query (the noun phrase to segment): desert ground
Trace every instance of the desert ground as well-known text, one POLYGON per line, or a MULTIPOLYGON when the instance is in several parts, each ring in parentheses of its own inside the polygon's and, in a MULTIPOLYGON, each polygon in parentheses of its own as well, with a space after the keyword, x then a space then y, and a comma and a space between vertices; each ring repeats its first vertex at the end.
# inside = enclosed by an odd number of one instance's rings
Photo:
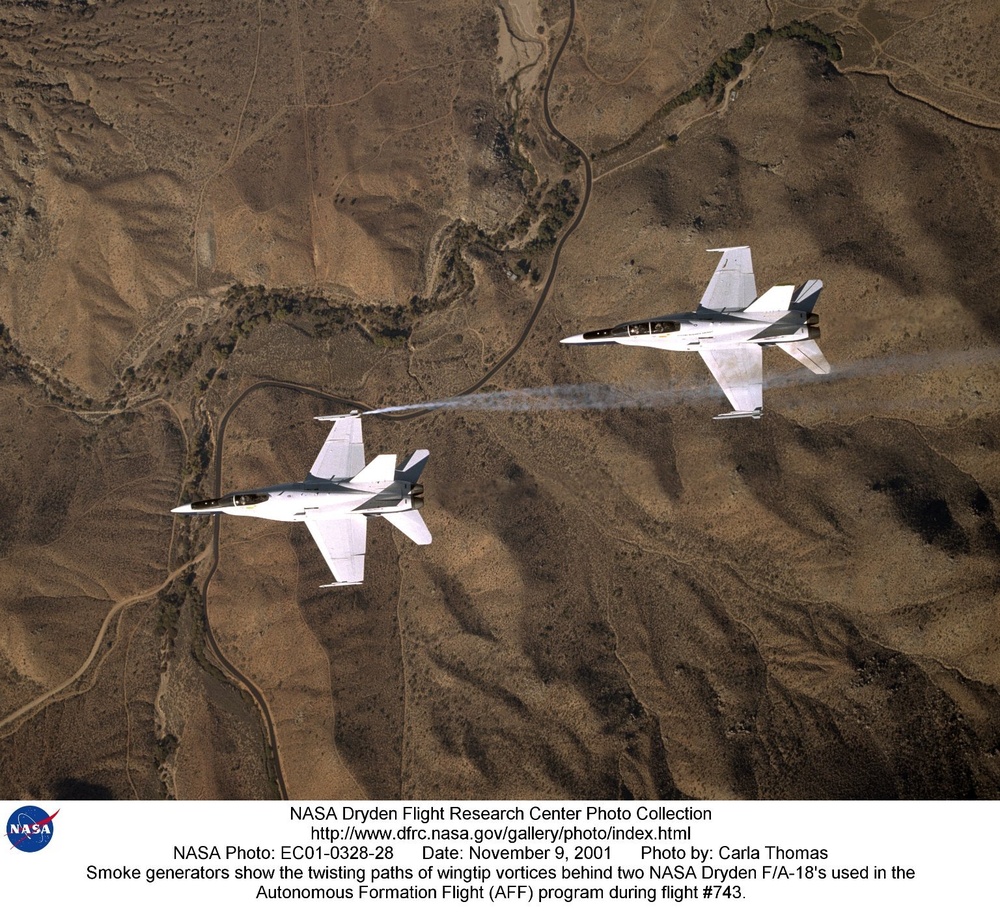
POLYGON ((1000 99, 992 76, 1000 13, 987 1, 822 3, 535 0, 178 3, 43 0, 0 8, 0 501, 0 798, 948 798, 1000 797, 1000 451, 1000 210, 1000 99), (230 490, 303 479, 328 429, 315 414, 552 387, 600 394, 584 406, 518 400, 364 419, 366 455, 429 448, 424 515, 435 541, 419 548, 379 519, 371 521, 364 587, 326 590, 326 564, 302 525, 172 516, 171 506, 230 490), (697 355, 621 347, 567 348, 558 339, 591 328, 694 308, 719 258, 705 249, 750 244, 759 289, 821 277, 821 343, 834 372, 818 378, 775 349, 764 352, 765 410, 761 421, 712 422, 728 406, 697 355))

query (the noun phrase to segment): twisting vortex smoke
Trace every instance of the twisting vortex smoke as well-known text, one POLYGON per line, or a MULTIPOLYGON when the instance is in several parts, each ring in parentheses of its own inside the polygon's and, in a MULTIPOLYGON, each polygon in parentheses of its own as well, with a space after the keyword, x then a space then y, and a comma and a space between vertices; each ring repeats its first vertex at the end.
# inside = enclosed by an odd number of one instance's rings
MULTIPOLYGON (((715 383, 707 382, 703 384, 677 386, 667 389, 629 389, 601 383, 569 384, 476 393, 438 400, 372 409, 363 413, 371 415, 422 410, 496 411, 513 412, 592 410, 606 410, 632 408, 662 408, 677 404, 723 397, 715 383)), ((829 375, 817 375, 798 369, 765 377, 765 389, 776 389, 862 378, 905 374, 914 376, 944 369, 973 369, 980 366, 988 366, 995 370, 1000 360, 1000 350, 992 348, 955 352, 938 352, 865 358, 834 366, 829 375)))

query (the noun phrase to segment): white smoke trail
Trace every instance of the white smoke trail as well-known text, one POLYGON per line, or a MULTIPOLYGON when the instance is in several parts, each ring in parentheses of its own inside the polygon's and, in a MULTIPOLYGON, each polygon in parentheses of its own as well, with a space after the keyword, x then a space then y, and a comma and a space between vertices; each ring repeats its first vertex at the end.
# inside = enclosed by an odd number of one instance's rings
POLYGON ((375 414, 428 410, 494 411, 516 412, 564 410, 604 410, 633 407, 659 407, 685 399, 703 397, 712 393, 708 387, 662 390, 629 390, 601 383, 587 383, 572 385, 556 385, 533 388, 475 393, 441 400, 375 409, 364 413, 375 414))
MULTIPOLYGON (((725 397, 712 380, 694 385, 680 385, 665 389, 630 389, 599 383, 548 386, 476 393, 437 400, 378 408, 363 412, 370 415, 416 411, 441 410, 521 412, 537 411, 606 410, 632 408, 663 408, 674 404, 725 397)), ((1000 349, 985 349, 865 358, 833 366, 829 375, 816 375, 800 367, 780 374, 765 374, 764 387, 769 390, 854 379, 906 374, 915 376, 945 369, 958 369, 990 366, 994 371, 1000 368, 1000 349)))

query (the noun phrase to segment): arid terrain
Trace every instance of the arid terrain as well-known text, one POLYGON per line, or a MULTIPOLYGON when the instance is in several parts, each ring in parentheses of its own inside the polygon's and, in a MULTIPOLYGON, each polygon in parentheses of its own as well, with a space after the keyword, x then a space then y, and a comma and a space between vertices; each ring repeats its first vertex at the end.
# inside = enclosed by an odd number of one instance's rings
POLYGON ((847 3, 510 0, 156 3, 151 0, 39 0, 0 7, 0 494, 0 798, 997 798, 1000 794, 1000 304, 1000 96, 993 78, 1000 14, 987 0, 847 3), (365 586, 324 590, 330 573, 303 525, 171 516, 173 505, 233 489, 302 479, 328 431, 312 417, 355 405, 376 407, 551 385, 602 393, 589 409, 449 410, 366 418, 366 455, 428 447, 425 517, 435 541, 419 548, 382 521, 371 521, 365 586), (822 277, 822 345, 834 372, 818 378, 777 350, 766 350, 764 419, 714 424, 726 401, 697 355, 621 347, 565 348, 559 338, 619 321, 693 309, 718 260, 706 248, 752 245, 758 288, 822 277))

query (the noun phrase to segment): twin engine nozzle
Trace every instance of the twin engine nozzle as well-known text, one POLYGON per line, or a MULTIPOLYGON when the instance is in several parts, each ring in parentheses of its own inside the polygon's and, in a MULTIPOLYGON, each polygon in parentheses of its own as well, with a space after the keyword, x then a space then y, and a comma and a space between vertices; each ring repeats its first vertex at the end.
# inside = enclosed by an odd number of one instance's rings
POLYGON ((410 492, 411 503, 412 509, 420 509, 424 504, 423 494, 424 492, 424 485, 418 482, 412 485, 410 492))

